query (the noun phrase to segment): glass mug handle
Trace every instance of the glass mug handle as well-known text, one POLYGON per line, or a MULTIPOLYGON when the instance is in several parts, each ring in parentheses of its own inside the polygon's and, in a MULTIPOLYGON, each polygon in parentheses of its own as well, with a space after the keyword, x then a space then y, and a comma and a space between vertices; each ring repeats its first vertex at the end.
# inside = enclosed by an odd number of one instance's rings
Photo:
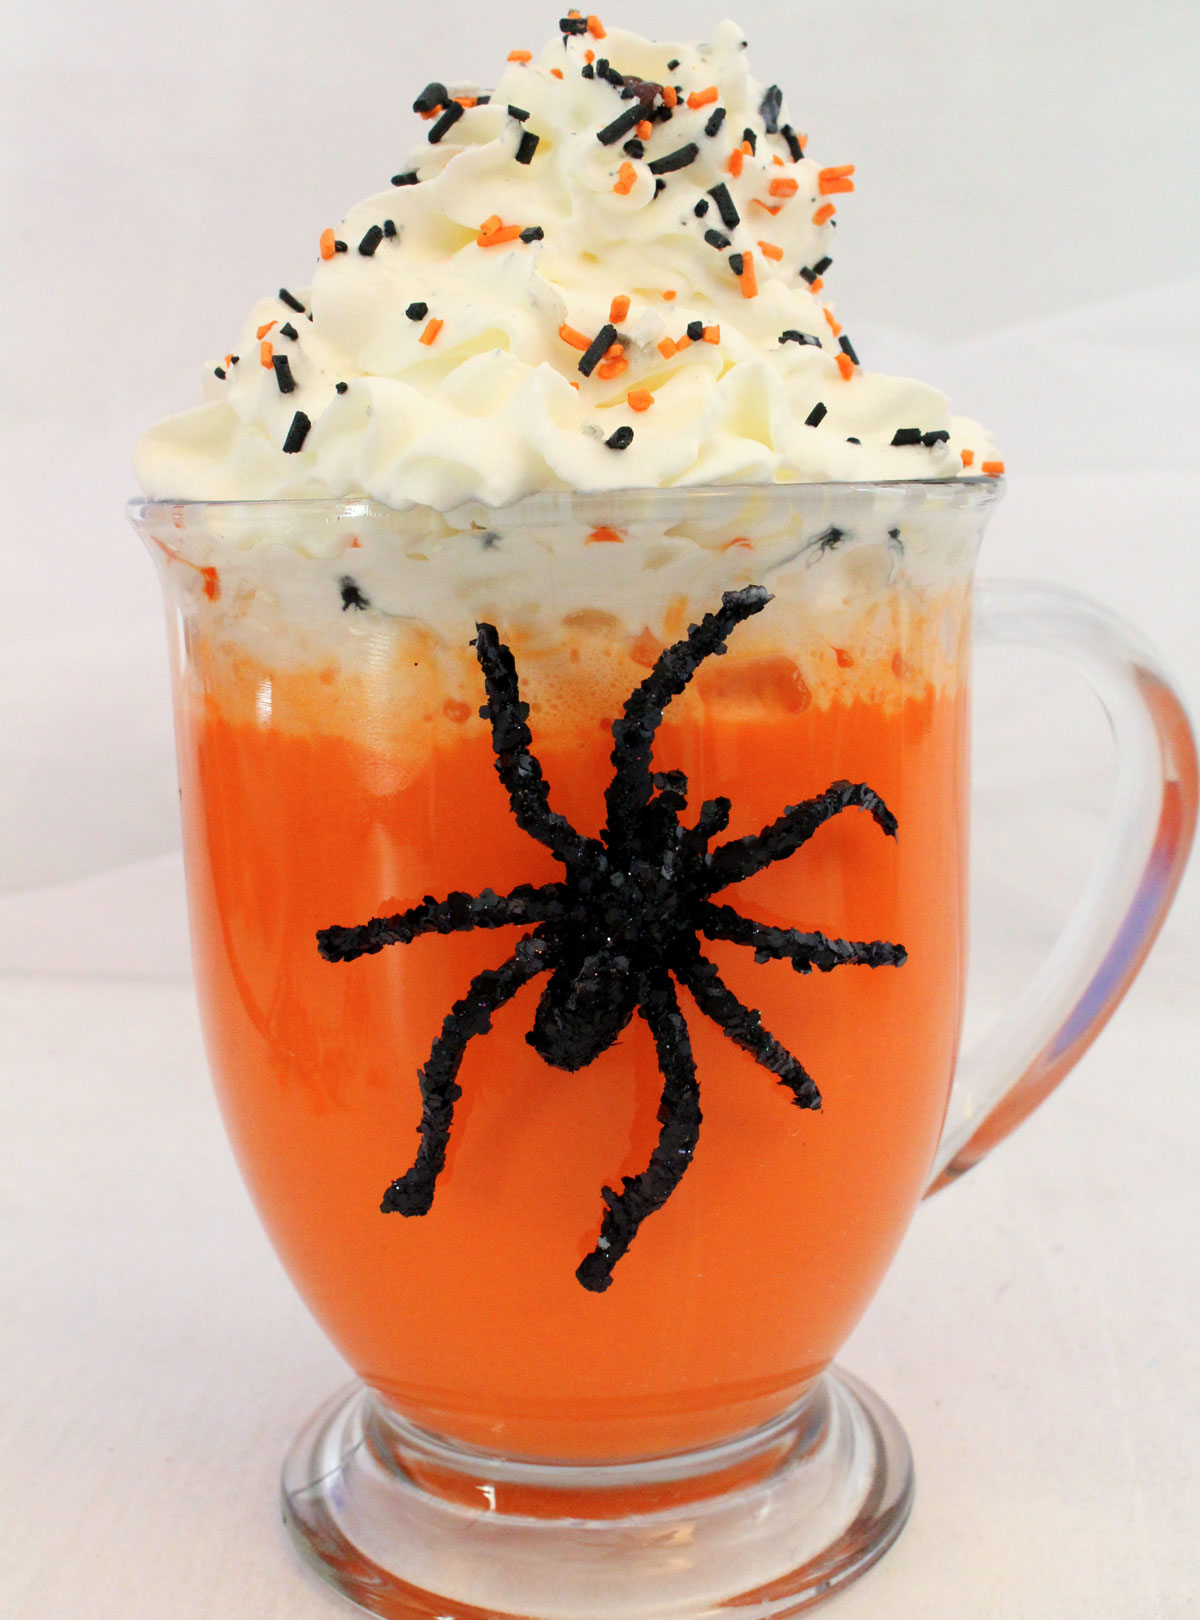
POLYGON ((1198 794, 1196 747, 1183 703, 1154 652, 1140 634, 1102 606, 1071 590, 1016 580, 980 585, 975 594, 976 642, 1030 646, 1059 653, 1088 681, 1108 714, 1118 751, 1115 801, 1100 860, 1062 934, 1014 1007, 960 1057, 945 1123, 926 1195, 944 1187, 978 1163, 1044 1100, 1082 1056, 1114 1012, 1145 960, 1179 886, 1195 832, 1198 794))

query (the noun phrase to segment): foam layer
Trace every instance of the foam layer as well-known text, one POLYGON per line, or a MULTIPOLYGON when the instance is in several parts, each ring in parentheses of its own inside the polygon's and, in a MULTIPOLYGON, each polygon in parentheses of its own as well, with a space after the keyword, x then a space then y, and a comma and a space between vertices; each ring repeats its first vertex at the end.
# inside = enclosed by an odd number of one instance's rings
POLYGON ((312 284, 256 303, 228 355, 205 368, 206 405, 153 426, 137 446, 135 469, 146 493, 162 499, 306 498, 366 494, 391 506, 502 505, 537 491, 955 476, 998 466, 985 430, 952 414, 937 389, 865 371, 823 291, 836 247, 836 205, 854 184, 848 165, 811 161, 778 91, 751 78, 741 29, 724 22, 704 44, 661 44, 565 18, 569 29, 533 59, 509 60, 489 99, 473 87, 433 85, 417 101, 429 114, 428 135, 389 189, 363 202, 324 234, 312 284))

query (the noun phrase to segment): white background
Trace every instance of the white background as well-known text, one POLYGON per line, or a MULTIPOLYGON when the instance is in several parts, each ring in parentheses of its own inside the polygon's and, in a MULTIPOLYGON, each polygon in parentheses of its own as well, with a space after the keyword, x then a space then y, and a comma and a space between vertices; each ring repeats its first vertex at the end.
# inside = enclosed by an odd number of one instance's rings
MULTIPOLYGON (((274 1527, 273 1474, 285 1437, 341 1373, 269 1256, 221 1144, 191 1012, 161 625, 153 572, 123 520, 131 440, 153 417, 199 400, 199 373, 261 292, 304 283, 319 230, 395 172, 419 132, 410 99, 430 77, 489 78, 510 46, 538 47, 558 13, 528 4, 224 3, 15 6, 8 0, 0 59, 3 181, 0 573, 0 1243, 12 1242, 0 1269, 0 1417, 0 1613, 15 1620, 289 1620, 336 1611, 287 1557, 274 1527)), ((1156 640, 1195 706, 1200 699, 1200 185, 1200 9, 1193 0, 813 0, 803 5, 744 0, 739 12, 759 77, 780 81, 818 159, 859 165, 828 287, 868 366, 922 375, 996 431, 1012 482, 986 543, 984 570, 1074 583, 1118 607, 1156 640)), ((1200 885, 1191 877, 1142 982, 1068 1087, 991 1164, 922 1212, 897 1267, 846 1355, 900 1410, 917 1448, 921 1499, 901 1547, 830 1615, 1138 1620, 1200 1613, 1196 1148, 1200 885)), ((1110 773, 1104 727, 1071 680, 1007 656, 980 659, 974 1020, 1021 982, 1066 913, 1100 837, 1110 773)), ((606 18, 664 38, 693 36, 722 13, 650 0, 606 18)))

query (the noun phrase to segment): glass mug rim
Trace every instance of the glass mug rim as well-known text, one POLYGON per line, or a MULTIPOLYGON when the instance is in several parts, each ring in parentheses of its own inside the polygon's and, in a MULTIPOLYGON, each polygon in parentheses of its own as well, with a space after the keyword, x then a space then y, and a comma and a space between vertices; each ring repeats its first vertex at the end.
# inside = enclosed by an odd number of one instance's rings
POLYGON ((181 499, 135 496, 126 501, 126 509, 135 527, 182 513, 256 514, 278 511, 324 519, 370 515, 404 517, 431 514, 447 518, 469 509, 485 510, 531 526, 557 524, 571 509, 629 501, 697 507, 736 500, 758 499, 786 505, 846 496, 898 495, 918 490, 941 506, 980 510, 996 503, 1007 492, 1005 477, 979 476, 955 478, 708 484, 669 486, 625 486, 602 490, 537 491, 499 507, 469 496, 450 507, 433 507, 418 501, 406 506, 393 506, 367 495, 217 499, 181 499))

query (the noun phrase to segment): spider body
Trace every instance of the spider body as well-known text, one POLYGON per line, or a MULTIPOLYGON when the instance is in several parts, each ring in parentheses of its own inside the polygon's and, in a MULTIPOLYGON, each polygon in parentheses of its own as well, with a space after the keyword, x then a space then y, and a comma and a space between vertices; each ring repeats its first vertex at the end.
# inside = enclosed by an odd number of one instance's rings
POLYGON ((513 657, 490 624, 477 625, 476 649, 488 700, 480 715, 490 722, 496 767, 519 827, 548 848, 565 869, 560 882, 520 886, 506 895, 456 893, 353 928, 331 927, 318 933, 318 948, 327 961, 346 961, 431 933, 520 924, 528 929, 502 966, 479 973, 448 1015, 419 1076, 423 1105, 418 1153, 412 1166, 386 1190, 381 1208, 411 1216, 428 1212, 446 1153, 463 1054, 470 1039, 491 1029, 491 1015, 534 978, 548 973, 527 1039, 547 1064, 571 1072, 587 1067, 616 1041, 637 1010, 649 1026, 665 1083, 659 1109, 660 1137, 645 1171, 601 1192, 605 1207, 598 1243, 575 1273, 584 1287, 602 1293, 645 1216, 662 1206, 680 1180, 694 1152, 701 1120, 698 1086, 688 1030, 674 985, 685 985, 699 1009, 779 1079, 800 1108, 820 1107, 818 1087, 798 1062, 727 987, 701 950, 701 937, 751 946, 757 960, 788 959, 799 974, 846 965, 902 965, 906 954, 899 944, 848 941, 762 924, 713 899, 720 891, 796 852, 828 819, 853 806, 866 810, 885 834, 895 836, 896 820, 871 787, 839 780, 816 798, 791 806, 757 835, 712 844, 729 824, 731 805, 724 797, 705 801, 691 826, 684 822, 688 783, 681 771, 653 772, 652 745, 666 706, 684 690, 702 660, 723 653, 731 630, 772 600, 759 586, 724 595, 721 607, 662 653, 613 725, 613 777, 606 792, 606 824, 598 839, 581 835, 549 806, 549 791, 534 753, 513 657))

